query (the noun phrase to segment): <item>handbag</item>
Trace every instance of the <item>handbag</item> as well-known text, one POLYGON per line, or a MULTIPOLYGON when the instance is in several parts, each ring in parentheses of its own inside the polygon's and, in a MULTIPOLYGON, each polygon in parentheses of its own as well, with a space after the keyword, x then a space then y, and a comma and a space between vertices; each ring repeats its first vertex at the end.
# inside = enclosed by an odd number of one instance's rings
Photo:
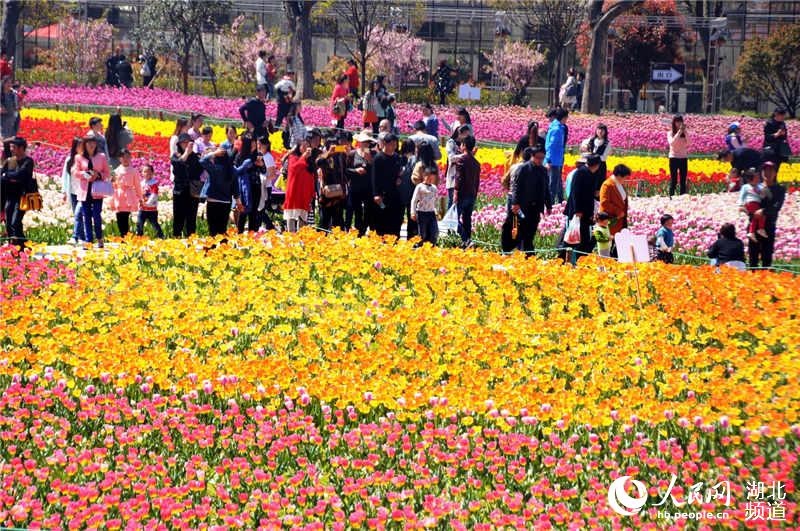
POLYGON ((581 243, 580 224, 580 219, 575 216, 573 216, 570 221, 564 236, 564 243, 570 245, 577 245, 581 243))
POLYGON ((332 109, 332 113, 337 116, 342 116, 346 115, 347 107, 346 103, 344 99, 340 99, 335 102, 332 109))
POLYGON ((37 211, 42 209, 42 199, 41 195, 37 192, 31 192, 23 195, 20 200, 20 204, 19 208, 23 211, 37 211))
POLYGON ((103 180, 92 181, 92 198, 99 199, 113 196, 114 194, 113 184, 109 181, 103 180))
POLYGON ((344 187, 340 184, 332 184, 323 186, 322 191, 322 195, 327 199, 337 199, 344 198, 345 194, 344 187))
POLYGON ((510 212, 503 224, 501 231, 501 247, 503 252, 507 253, 512 251, 519 246, 519 217, 510 212))

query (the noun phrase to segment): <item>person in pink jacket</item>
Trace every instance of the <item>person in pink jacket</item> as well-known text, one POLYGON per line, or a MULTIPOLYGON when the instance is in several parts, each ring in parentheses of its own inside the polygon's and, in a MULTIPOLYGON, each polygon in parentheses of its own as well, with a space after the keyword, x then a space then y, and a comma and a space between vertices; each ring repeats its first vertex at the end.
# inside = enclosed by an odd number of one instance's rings
POLYGON ((103 236, 101 212, 103 198, 113 195, 113 189, 110 182, 110 169, 105 155, 98 150, 97 139, 91 131, 83 139, 83 151, 76 156, 72 169, 72 175, 78 184, 77 191, 77 196, 84 219, 85 234, 87 242, 92 243, 94 234, 97 238, 99 247, 103 247, 103 236))
POLYGON ((337 82, 333 89, 330 104, 332 121, 337 129, 343 129, 345 120, 347 115, 347 110, 350 104, 349 81, 347 74, 342 74, 337 80, 337 82))
POLYGON ((129 231, 130 225, 130 214, 137 211, 142 197, 142 190, 138 172, 131 165, 131 153, 126 149, 120 150, 120 164, 115 171, 112 179, 114 187, 113 209, 116 213, 117 222, 121 236, 125 237, 129 231))
POLYGON ((667 139, 669 147, 669 161, 670 179, 669 196, 672 197, 675 193, 678 180, 678 176, 680 173, 680 187, 679 192, 681 195, 686 193, 687 186, 688 164, 688 152, 689 138, 684 120, 681 115, 675 115, 672 120, 671 125, 671 129, 667 134, 667 139))

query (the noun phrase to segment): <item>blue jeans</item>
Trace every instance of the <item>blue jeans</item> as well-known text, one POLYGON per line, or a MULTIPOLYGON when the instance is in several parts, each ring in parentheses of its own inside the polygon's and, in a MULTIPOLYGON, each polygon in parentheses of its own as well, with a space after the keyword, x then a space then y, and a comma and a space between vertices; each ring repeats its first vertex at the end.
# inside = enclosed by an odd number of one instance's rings
POLYGON ((462 242, 467 243, 471 240, 472 226, 471 218, 475 205, 476 198, 473 196, 469 196, 465 197, 459 197, 457 204, 457 210, 459 222, 458 227, 458 232, 462 239, 462 242))
POLYGON ((548 171, 549 181, 549 188, 552 202, 554 205, 563 201, 562 166, 555 166, 551 165, 548 171))
POLYGON ((144 228, 145 222, 149 222, 154 228, 158 238, 163 239, 164 235, 161 227, 158 221, 158 211, 148 211, 140 210, 138 214, 137 225, 136 232, 137 236, 142 236, 144 228))
POLYGON ((419 234, 423 242, 428 242, 435 246, 438 238, 438 221, 435 212, 431 212, 417 211, 417 221, 419 229, 419 234))
POLYGON ((71 208, 74 214, 74 222, 72 238, 78 241, 85 241, 84 228, 83 211, 81 207, 81 203, 79 203, 75 194, 70 194, 69 200, 71 208))
POLYGON ((102 217, 101 217, 103 198, 94 199, 88 196, 86 201, 81 202, 79 207, 83 215, 83 221, 85 236, 85 241, 90 243, 93 242, 93 232, 98 240, 103 240, 102 217))

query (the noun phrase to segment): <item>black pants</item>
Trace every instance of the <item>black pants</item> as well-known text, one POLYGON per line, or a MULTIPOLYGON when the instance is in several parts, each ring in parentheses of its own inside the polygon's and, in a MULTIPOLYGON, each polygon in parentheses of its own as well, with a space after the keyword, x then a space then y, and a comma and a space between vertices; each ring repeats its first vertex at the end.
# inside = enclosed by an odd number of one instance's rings
MULTIPOLYGON (((148 87, 150 84, 154 76, 143 76, 142 79, 142 86, 144 87, 148 87)), ((153 88, 152 86, 149 88, 153 88)))
POLYGON ((249 200, 251 207, 249 212, 240 214, 237 220, 237 229, 240 234, 244 232, 245 224, 247 223, 249 231, 254 232, 259 230, 261 218, 257 208, 261 198, 261 186, 260 182, 258 184, 250 183, 250 200, 249 200))
MULTIPOLYGON (((369 221, 368 218, 373 200, 370 190, 359 190, 361 191, 352 190, 350 194, 352 213, 354 220, 354 225, 360 237, 366 233, 369 221)), ((348 218, 345 225, 350 226, 350 221, 348 218)))
POLYGON ((283 120, 287 115, 289 111, 291 104, 281 101, 281 96, 279 96, 279 100, 277 106, 277 113, 275 127, 280 127, 283 120))
POLYGON ((444 105, 446 105, 446 100, 447 94, 443 92, 440 92, 439 95, 439 104, 443 106, 444 105))
POLYGON ((128 233, 130 228, 130 212, 116 212, 116 218, 119 229, 120 235, 121 237, 125 237, 128 233))
POLYGON ((226 233, 231 209, 231 203, 227 202, 222 202, 208 201, 206 206, 208 226, 209 226, 209 235, 214 236, 226 233))
POLYGON ((669 197, 673 196, 675 193, 679 172, 680 174, 680 194, 682 195, 686 193, 688 168, 688 159, 684 158, 669 158, 670 182, 669 197))
POLYGON ((519 220, 518 230, 522 247, 522 251, 526 253, 526 258, 533 256, 533 251, 535 250, 534 241, 538 229, 538 225, 541 215, 532 208, 522 211, 526 218, 519 220))
POLYGON ((182 235, 187 237, 196 232, 197 213, 199 204, 198 198, 192 198, 188 190, 178 194, 173 195, 173 237, 180 238, 182 235))
POLYGON ((411 207, 410 203, 406 204, 402 207, 404 218, 406 220, 407 228, 406 233, 409 240, 419 234, 418 222, 411 219, 411 207))
POLYGON ((419 231, 419 234, 423 242, 428 242, 435 246, 438 239, 438 223, 435 211, 431 212, 417 211, 417 219, 419 231))
POLYGON ((346 118, 346 114, 337 119, 336 126, 337 129, 344 129, 345 120, 346 118))
POLYGON ((748 255, 749 267, 759 267, 759 259, 760 257, 761 267, 771 267, 772 265, 775 241, 775 227, 768 226, 766 230, 768 236, 765 238, 756 234, 757 241, 748 240, 748 255))
POLYGON ((656 260, 666 263, 670 264, 674 263, 674 257, 672 252, 658 250, 657 253, 656 260))
POLYGON ((164 238, 164 233, 158 221, 158 211, 148 211, 140 210, 138 214, 136 233, 139 237, 143 235, 145 221, 149 223, 154 227, 158 238, 164 238))
POLYGON ((403 213, 402 206, 396 201, 384 199, 385 208, 381 208, 373 202, 374 208, 373 210, 375 218, 373 223, 375 230, 378 235, 393 235, 399 238, 402 225, 402 217, 403 213))
POLYGON ((341 201, 329 206, 320 206, 320 225, 321 229, 332 230, 335 226, 343 230, 345 229, 344 210, 344 206, 341 201))
POLYGON ((26 212, 19 208, 21 196, 14 194, 7 194, 4 200, 3 208, 4 212, 7 235, 11 244, 22 246, 25 240, 23 230, 23 218, 26 212))

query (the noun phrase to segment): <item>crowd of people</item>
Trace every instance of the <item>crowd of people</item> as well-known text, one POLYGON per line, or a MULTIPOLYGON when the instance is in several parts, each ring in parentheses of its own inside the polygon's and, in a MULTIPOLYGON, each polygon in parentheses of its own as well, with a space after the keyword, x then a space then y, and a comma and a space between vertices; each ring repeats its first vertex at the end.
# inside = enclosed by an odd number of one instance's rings
MULTIPOLYGON (((330 127, 306 126, 291 67, 279 79, 274 57, 261 52, 255 64, 257 84, 255 96, 246 100, 239 109, 243 127, 227 126, 225 142, 214 144, 212 128, 200 113, 178 119, 169 146, 173 217, 172 237, 186 237, 196 232, 199 204, 204 202, 209 234, 225 234, 232 222, 240 232, 280 227, 292 233, 307 225, 399 237, 405 224, 407 238, 419 236, 422 242, 437 243, 439 214, 438 185, 441 177, 446 189, 446 210, 455 214, 462 247, 472 247, 472 216, 480 188, 481 167, 475 157, 478 147, 468 110, 461 108, 453 125, 439 119, 430 103, 424 106, 419 120, 409 126, 415 131, 401 142, 394 108, 395 96, 388 91, 383 75, 369 82, 360 95, 358 70, 353 60, 337 79, 330 101, 330 127), (362 112, 362 129, 355 134, 344 129, 345 117, 356 105, 362 112), (284 155, 276 161, 269 134, 281 129, 284 155), (440 173, 442 124, 446 131, 446 163, 440 173), (278 102, 275 118, 267 117, 267 102, 273 98, 278 102)), ((613 149, 607 126, 601 123, 581 143, 575 169, 562 175, 569 134, 568 117, 575 91, 565 90, 562 104, 548 111, 546 133, 532 120, 510 154, 502 184, 507 191, 507 217, 502 227, 501 246, 506 253, 517 249, 532 255, 540 219, 556 204, 564 203, 565 227, 556 245, 563 260, 573 262, 595 251, 603 257, 616 257, 615 235, 627 227, 630 169, 621 163, 608 172, 607 160, 613 149)), ((134 137, 119 114, 111 114, 106 128, 99 116, 89 120, 87 134, 73 140, 62 174, 63 192, 75 215, 69 243, 105 245, 101 211, 107 197, 122 237, 130 231, 131 216, 137 213, 135 233, 142 236, 146 224, 151 224, 158 237, 165 237, 158 219, 159 188, 151 164, 133 170, 133 154, 127 149, 134 137)), ((776 180, 780 164, 790 157, 784 111, 778 108, 765 125, 762 151, 749 148, 738 123, 732 123, 725 136, 726 148, 718 157, 731 163, 729 190, 740 194, 740 211, 749 217, 748 244, 750 266, 771 266, 777 219, 786 191, 776 180)), ((25 153, 27 142, 18 137, 20 97, 7 78, 2 81, 3 171, 3 211, 8 237, 22 243, 23 196, 36 189, 32 161, 25 153)), ((690 138, 683 116, 675 115, 666 134, 670 174, 669 196, 687 191, 690 138)), ((727 241, 737 239, 727 223, 720 230, 720 239, 708 252, 719 264, 744 260, 744 247, 727 241)), ((655 259, 673 263, 673 216, 664 212, 658 232, 651 237, 655 259)), ((570 71, 570 87, 579 82, 574 71, 570 71)), ((118 66, 125 56, 112 57, 118 66)))

